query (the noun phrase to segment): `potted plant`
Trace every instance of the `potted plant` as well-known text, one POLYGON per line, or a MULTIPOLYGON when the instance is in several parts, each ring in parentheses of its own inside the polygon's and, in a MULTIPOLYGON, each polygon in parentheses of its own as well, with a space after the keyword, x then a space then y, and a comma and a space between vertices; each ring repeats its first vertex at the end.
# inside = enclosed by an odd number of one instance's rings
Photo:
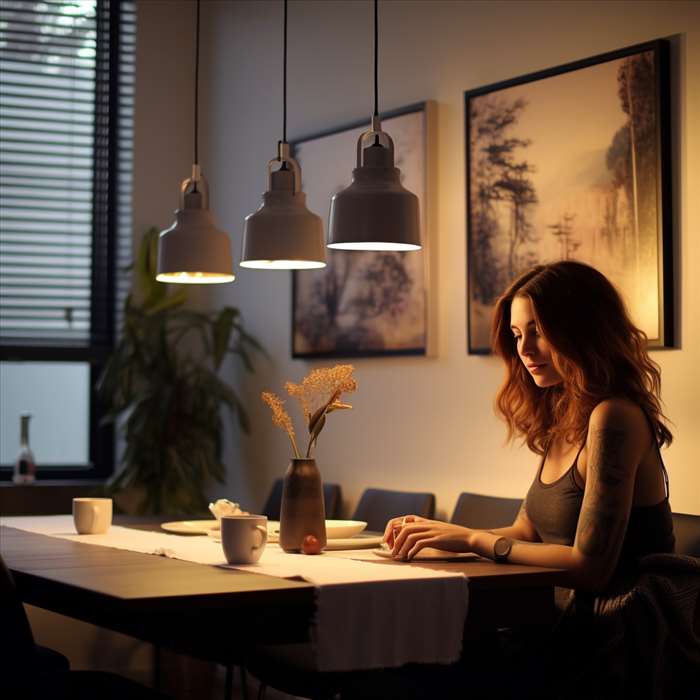
POLYGON ((222 407, 226 406, 237 417, 240 427, 249 432, 247 413, 235 392, 218 374, 228 352, 238 356, 247 370, 252 371, 251 352, 262 349, 257 341, 245 332, 239 310, 228 306, 213 314, 186 308, 187 292, 181 287, 155 281, 158 231, 152 228, 144 235, 134 267, 134 287, 125 302, 122 334, 98 382, 97 393, 108 409, 107 421, 121 422, 126 445, 122 460, 123 468, 107 488, 112 494, 131 487, 141 494, 136 511, 143 513, 195 514, 206 510, 205 488, 213 480, 223 483, 226 471, 222 461, 222 407))

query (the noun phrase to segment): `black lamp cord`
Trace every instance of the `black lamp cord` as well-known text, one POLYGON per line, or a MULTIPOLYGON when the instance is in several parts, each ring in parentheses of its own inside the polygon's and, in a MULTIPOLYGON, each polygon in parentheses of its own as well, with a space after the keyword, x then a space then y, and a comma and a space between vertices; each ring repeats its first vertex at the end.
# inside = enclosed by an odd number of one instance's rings
POLYGON ((283 38, 283 135, 282 142, 286 143, 287 139, 286 135, 287 119, 287 37, 288 15, 288 0, 284 0, 283 38))
POLYGON ((374 116, 379 116, 378 105, 378 0, 374 0, 374 116))
MULTIPOLYGON (((200 0, 196 0, 196 32, 195 55, 195 74, 194 109, 194 164, 198 166, 198 105, 199 83, 199 69, 200 25, 200 0)), ((195 180, 194 185, 194 191, 197 192, 197 183, 195 180)))

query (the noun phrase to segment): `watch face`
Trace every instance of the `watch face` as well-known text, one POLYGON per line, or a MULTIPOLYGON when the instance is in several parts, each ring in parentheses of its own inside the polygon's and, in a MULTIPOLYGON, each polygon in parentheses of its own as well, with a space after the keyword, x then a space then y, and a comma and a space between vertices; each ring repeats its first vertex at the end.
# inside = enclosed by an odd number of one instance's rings
POLYGON ((494 553, 497 558, 506 558, 510 552, 512 546, 512 542, 506 538, 502 537, 497 540, 494 544, 494 553))

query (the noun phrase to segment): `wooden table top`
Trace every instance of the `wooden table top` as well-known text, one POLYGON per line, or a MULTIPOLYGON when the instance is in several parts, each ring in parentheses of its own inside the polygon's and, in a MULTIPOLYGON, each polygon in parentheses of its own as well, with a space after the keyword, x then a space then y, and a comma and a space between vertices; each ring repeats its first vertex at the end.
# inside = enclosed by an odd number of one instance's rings
POLYGON ((308 641, 309 623, 314 611, 314 586, 309 583, 196 564, 179 560, 75 542, 0 526, 0 551, 15 580, 20 597, 24 602, 201 658, 227 663, 238 661, 250 644, 301 642, 308 641))
MULTIPOLYGON (((0 551, 15 580, 22 601, 198 656, 226 663, 235 660, 250 643, 302 642, 308 640, 309 627, 314 611, 314 586, 310 583, 231 569, 223 569, 174 559, 80 543, 0 526, 0 551), (240 648, 231 642, 233 630, 242 643, 240 648)), ((522 622, 545 621, 553 614, 553 586, 561 583, 562 573, 556 569, 496 564, 490 561, 470 561, 457 563, 421 563, 421 567, 462 572, 469 578, 470 603, 466 629, 477 635, 485 625, 505 626, 522 622)), ((373 565, 406 566, 399 562, 381 560, 373 565)))

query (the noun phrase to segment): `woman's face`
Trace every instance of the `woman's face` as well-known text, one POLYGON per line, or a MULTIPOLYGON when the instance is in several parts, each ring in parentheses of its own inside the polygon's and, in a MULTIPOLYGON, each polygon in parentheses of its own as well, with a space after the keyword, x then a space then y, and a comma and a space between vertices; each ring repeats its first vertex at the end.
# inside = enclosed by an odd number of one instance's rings
POLYGON ((552 362, 552 355, 550 345, 540 333, 537 327, 533 308, 530 298, 517 296, 511 302, 511 326, 518 355, 529 372, 537 386, 543 388, 555 385, 563 381, 562 377, 555 368, 552 362))

